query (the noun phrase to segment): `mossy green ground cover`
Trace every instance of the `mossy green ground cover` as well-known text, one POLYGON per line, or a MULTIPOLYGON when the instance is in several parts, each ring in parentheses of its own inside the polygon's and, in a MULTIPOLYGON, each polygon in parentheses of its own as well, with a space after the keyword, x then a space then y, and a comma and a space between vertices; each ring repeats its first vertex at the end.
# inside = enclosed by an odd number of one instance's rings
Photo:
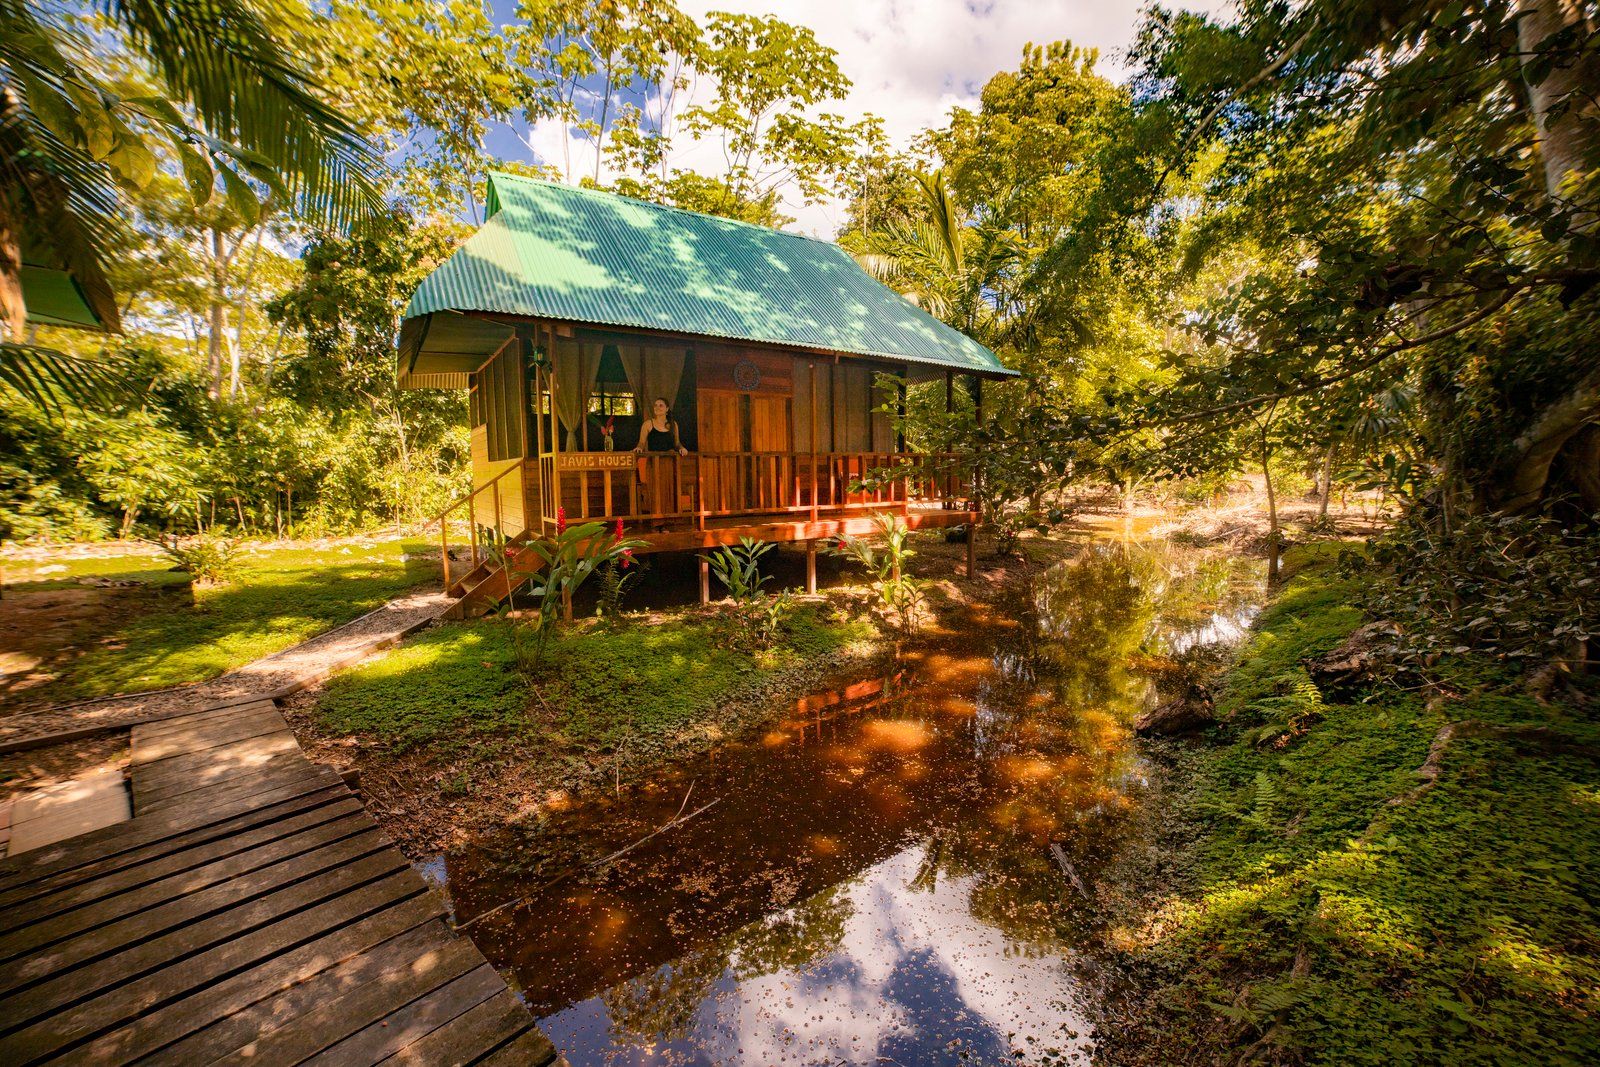
POLYGON ((1326 1064, 1600 1064, 1600 731, 1594 720, 1596 686, 1545 707, 1526 693, 1520 679, 1481 661, 1442 662, 1435 669, 1444 700, 1383 683, 1336 699, 1319 692, 1300 664, 1304 657, 1332 649, 1362 621, 1325 558, 1310 561, 1259 621, 1250 646, 1218 691, 1218 712, 1233 719, 1186 762, 1198 775, 1177 813, 1199 827, 1197 887, 1167 918, 1173 923, 1138 955, 1160 975, 1159 1007, 1117 1042, 1128 1061, 1154 1063, 1231 1061, 1252 1045, 1259 1062, 1326 1064), (1406 801, 1390 804, 1423 783, 1416 773, 1442 725, 1465 722, 1445 749, 1437 785, 1406 801))
POLYGON ((135 581, 131 587, 94 590, 104 608, 77 623, 75 633, 63 634, 58 656, 46 659, 39 669, 55 676, 47 684, 28 687, 20 693, 29 703, 55 702, 112 693, 148 690, 203 680, 294 645, 374 609, 415 586, 438 578, 438 565, 424 556, 427 546, 419 542, 379 542, 366 545, 242 552, 234 580, 222 586, 190 586, 183 575, 170 573, 165 562, 148 557, 72 561, 69 573, 7 590, 7 605, 27 611, 31 595, 45 597, 53 590, 65 591, 86 575, 135 581))
POLYGON ((319 726, 328 733, 362 735, 399 752, 425 745, 434 751, 475 749, 484 740, 547 739, 601 751, 622 743, 646 748, 668 734, 701 721, 733 695, 759 684, 763 678, 873 635, 869 623, 825 621, 820 607, 803 606, 790 617, 781 640, 768 652, 743 648, 727 621, 688 616, 612 629, 592 628, 571 632, 554 643, 538 683, 530 683, 515 668, 509 624, 495 619, 433 627, 385 657, 334 677, 314 709, 319 726))

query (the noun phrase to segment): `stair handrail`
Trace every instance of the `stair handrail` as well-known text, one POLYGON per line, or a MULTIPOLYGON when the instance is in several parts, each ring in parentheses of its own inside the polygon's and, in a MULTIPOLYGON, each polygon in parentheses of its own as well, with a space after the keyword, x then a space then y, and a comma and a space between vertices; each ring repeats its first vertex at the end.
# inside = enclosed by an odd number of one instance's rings
MULTIPOLYGON (((522 472, 526 461, 519 460, 482 484, 477 486, 454 501, 438 514, 441 533, 441 556, 445 589, 449 591, 451 584, 448 527, 451 514, 466 504, 471 534, 470 539, 471 563, 474 570, 480 562, 476 513, 476 498, 484 492, 497 486, 501 480, 513 472, 522 472)), ((499 493, 497 489, 494 495, 494 529, 504 538, 499 493)), ((523 508, 527 506, 524 499, 523 508)))

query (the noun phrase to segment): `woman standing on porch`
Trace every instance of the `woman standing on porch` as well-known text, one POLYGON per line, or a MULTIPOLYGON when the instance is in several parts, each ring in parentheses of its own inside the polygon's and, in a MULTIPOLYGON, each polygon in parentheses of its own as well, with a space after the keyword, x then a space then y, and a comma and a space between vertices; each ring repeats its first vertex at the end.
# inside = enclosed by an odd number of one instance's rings
POLYGON ((688 451, 680 442, 677 422, 671 416, 670 408, 666 399, 658 397, 653 401, 653 416, 642 425, 640 439, 634 451, 641 454, 647 452, 676 452, 680 455, 687 455, 688 451))

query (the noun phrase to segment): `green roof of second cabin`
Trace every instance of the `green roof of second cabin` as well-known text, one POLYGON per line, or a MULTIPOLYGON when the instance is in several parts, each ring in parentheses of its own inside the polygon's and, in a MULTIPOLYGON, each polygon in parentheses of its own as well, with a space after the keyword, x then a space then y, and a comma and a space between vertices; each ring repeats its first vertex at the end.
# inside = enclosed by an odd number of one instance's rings
POLYGON ((918 308, 871 277, 838 245, 804 236, 572 186, 497 173, 490 176, 486 223, 419 285, 406 311, 401 333, 400 368, 420 385, 445 384, 467 368, 464 359, 485 357, 497 344, 492 315, 744 341, 928 365, 991 376, 1011 375, 990 350, 918 308))

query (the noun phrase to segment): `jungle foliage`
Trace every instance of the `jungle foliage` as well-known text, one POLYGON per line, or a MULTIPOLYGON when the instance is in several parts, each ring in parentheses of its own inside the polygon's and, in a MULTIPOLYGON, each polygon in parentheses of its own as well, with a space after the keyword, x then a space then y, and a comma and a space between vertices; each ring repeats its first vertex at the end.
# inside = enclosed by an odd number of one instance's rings
POLYGON ((1261 617, 1241 660, 1219 690, 1212 742, 1176 754, 1185 781, 1170 819, 1198 840, 1199 868, 1156 923, 1130 941, 1129 963, 1153 988, 1103 1051, 1108 1063, 1190 1062, 1249 1051, 1258 1062, 1308 1064, 1574 1064, 1596 1057, 1593 942, 1600 933, 1600 916, 1584 887, 1600 860, 1600 839, 1588 811, 1600 785, 1595 763, 1596 725, 1580 711, 1597 696, 1592 681, 1567 710, 1540 705, 1516 672, 1447 650, 1424 669, 1442 700, 1382 682, 1324 694, 1301 666, 1305 658, 1337 648, 1362 617, 1348 605, 1359 593, 1328 555, 1299 572, 1261 617))

